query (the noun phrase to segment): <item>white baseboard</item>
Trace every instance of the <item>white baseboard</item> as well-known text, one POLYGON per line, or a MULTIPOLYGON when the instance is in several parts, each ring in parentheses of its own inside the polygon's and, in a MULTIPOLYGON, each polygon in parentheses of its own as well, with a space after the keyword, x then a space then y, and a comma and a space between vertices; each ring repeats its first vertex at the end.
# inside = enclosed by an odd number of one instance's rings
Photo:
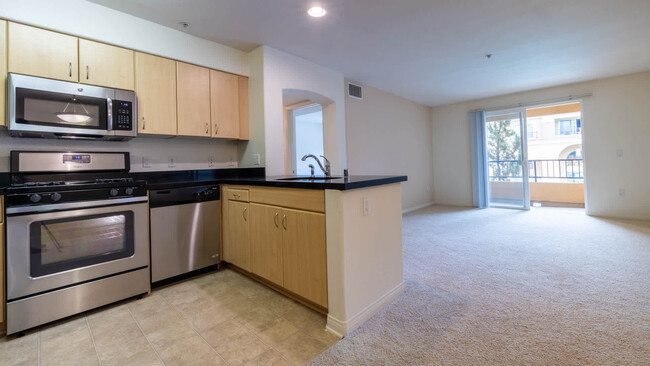
POLYGON ((432 201, 430 202, 429 202, 411 207, 403 209, 401 214, 405 214, 421 209, 435 204, 436 203, 432 201))
POLYGON ((403 293, 404 289, 404 283, 402 282, 359 312, 353 316, 346 320, 340 320, 328 315, 326 329, 330 332, 341 338, 342 338, 362 325, 368 320, 382 309, 394 301, 397 297, 403 293))

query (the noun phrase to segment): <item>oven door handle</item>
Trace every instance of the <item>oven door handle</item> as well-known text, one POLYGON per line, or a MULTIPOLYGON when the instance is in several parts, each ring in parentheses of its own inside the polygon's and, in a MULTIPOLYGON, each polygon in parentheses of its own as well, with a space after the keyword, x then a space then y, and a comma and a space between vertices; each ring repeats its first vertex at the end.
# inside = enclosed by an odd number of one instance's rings
POLYGON ((148 197, 144 196, 142 197, 132 197, 103 200, 89 201, 41 205, 30 206, 8 207, 6 209, 7 215, 18 214, 37 213, 76 209, 109 206, 132 203, 143 202, 147 201, 148 197))

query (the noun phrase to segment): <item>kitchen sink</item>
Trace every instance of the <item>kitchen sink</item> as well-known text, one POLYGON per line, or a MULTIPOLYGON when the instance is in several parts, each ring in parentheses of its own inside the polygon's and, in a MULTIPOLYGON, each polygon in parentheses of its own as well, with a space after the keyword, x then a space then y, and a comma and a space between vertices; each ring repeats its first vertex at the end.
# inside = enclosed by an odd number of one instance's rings
POLYGON ((319 177, 301 176, 297 176, 295 177, 277 178, 276 180, 292 181, 293 180, 302 180, 315 181, 324 180, 339 179, 343 177, 339 177, 336 176, 332 177, 319 177))

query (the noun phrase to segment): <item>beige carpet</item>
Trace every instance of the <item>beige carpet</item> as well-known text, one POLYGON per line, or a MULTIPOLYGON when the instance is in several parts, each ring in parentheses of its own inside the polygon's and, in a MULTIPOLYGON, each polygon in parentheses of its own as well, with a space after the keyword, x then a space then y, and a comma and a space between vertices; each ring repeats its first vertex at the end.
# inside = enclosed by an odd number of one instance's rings
POLYGON ((312 361, 312 365, 650 365, 650 223, 608 220, 585 216, 582 209, 538 208, 529 212, 499 209, 468 209, 435 206, 404 216, 404 249, 405 293, 360 328, 312 361))

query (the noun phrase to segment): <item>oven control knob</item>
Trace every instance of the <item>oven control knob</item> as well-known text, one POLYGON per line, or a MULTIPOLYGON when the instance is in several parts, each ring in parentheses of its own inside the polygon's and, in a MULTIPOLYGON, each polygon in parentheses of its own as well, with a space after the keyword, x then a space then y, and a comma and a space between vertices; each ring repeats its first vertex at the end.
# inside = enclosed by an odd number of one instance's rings
POLYGON ((40 202, 42 198, 43 197, 39 194, 31 194, 29 197, 30 201, 34 203, 40 202))
POLYGON ((118 189, 114 188, 111 188, 109 192, 110 196, 117 196, 119 193, 118 189))
POLYGON ((134 189, 130 187, 127 187, 125 190, 125 194, 130 195, 132 195, 134 191, 134 189))
POLYGON ((60 193, 56 192, 50 195, 51 200, 55 202, 60 201, 62 197, 60 193))

